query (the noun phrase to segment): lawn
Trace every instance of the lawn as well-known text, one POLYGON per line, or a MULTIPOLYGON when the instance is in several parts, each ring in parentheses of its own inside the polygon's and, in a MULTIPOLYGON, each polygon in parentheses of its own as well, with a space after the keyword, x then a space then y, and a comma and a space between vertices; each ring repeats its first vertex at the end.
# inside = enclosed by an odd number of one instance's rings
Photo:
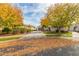
POLYGON ((68 37, 72 37, 72 32, 62 32, 58 33, 54 32, 43 32, 47 35, 45 36, 54 36, 58 37, 56 36, 60 37, 58 36, 68 37))
POLYGON ((11 40, 18 39, 24 35, 12 35, 10 36, 6 36, 0 37, 0 41, 4 41, 11 40))

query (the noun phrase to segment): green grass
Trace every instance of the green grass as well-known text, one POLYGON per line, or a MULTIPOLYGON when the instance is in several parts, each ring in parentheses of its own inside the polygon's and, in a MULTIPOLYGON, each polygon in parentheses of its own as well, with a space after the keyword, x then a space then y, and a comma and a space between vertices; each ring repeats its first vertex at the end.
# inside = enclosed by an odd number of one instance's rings
POLYGON ((0 41, 6 41, 11 40, 18 39, 23 35, 14 35, 12 36, 0 37, 0 41))
POLYGON ((55 37, 59 36, 70 37, 72 37, 72 32, 64 32, 66 33, 62 32, 58 33, 54 32, 43 32, 47 35, 45 36, 57 36, 55 37))

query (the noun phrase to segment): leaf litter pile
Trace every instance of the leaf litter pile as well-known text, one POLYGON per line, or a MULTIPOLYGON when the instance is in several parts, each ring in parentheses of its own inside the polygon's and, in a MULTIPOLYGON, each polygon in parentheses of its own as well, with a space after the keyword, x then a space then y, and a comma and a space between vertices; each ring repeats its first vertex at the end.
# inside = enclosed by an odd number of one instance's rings
POLYGON ((69 46, 79 44, 79 41, 72 40, 64 39, 56 39, 52 38, 54 39, 50 38, 52 39, 44 38, 46 39, 34 39, 28 40, 24 39, 11 41, 7 42, 0 43, 0 55, 7 56, 21 56, 28 55, 32 55, 36 54, 36 53, 41 51, 44 50, 52 48, 57 48, 69 46))

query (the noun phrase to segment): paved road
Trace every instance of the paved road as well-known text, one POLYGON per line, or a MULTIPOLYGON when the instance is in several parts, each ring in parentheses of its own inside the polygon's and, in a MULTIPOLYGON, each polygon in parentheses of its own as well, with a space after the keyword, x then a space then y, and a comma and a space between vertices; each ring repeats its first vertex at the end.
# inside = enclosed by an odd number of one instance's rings
POLYGON ((22 37, 23 40, 23 38, 28 39, 33 39, 37 38, 35 39, 46 37, 44 33, 40 31, 34 31, 30 33, 29 34, 22 37))
MULTIPOLYGON (((39 31, 34 31, 30 33, 26 35, 26 34, 21 38, 19 40, 15 40, 11 41, 1 43, 0 46, 2 44, 3 45, 5 43, 9 44, 7 43, 10 42, 8 43, 12 42, 13 45, 12 45, 8 47, 8 46, 4 48, 2 48, 4 47, 0 48, 0 56, 3 55, 7 54, 8 53, 13 53, 18 51, 21 50, 28 48, 32 48, 34 46, 25 45, 21 44, 23 45, 19 44, 21 41, 21 43, 25 41, 29 41, 27 40, 32 39, 30 40, 35 39, 41 38, 46 36, 45 35, 43 32, 39 31), (14 41, 15 44, 13 44, 14 41), (16 45, 16 43, 17 43, 17 44, 16 45)), ((4 46, 5 46, 6 45, 4 45, 4 46)))
POLYGON ((53 48, 49 49, 39 52, 36 54, 34 55, 37 56, 79 56, 79 45, 75 45, 77 46, 71 46, 59 48, 53 48))
MULTIPOLYGON (((45 50, 42 51, 37 53, 38 54, 33 55, 36 56, 79 56, 79 45, 74 45, 76 46, 71 46, 58 48, 52 48, 45 50)), ((37 38, 40 37, 45 37, 45 35, 41 32, 33 32, 30 34, 28 35, 32 37, 32 38, 37 37, 37 38)), ((78 40, 79 40, 79 33, 73 32, 72 33, 73 38, 71 39, 75 40, 73 39, 78 40)), ((30 53, 29 55, 31 55, 30 53)))
MULTIPOLYGON (((35 54, 35 56, 73 56, 71 55, 75 56, 79 56, 79 45, 75 45, 77 46, 71 46, 59 48, 52 48, 44 50, 35 54)), ((10 46, 5 48, 0 48, 0 55, 4 55, 6 53, 12 52, 11 53, 15 52, 19 50, 22 50, 33 46, 29 46, 25 45, 27 46, 23 45, 19 46, 21 45, 12 45, 14 46, 10 46), (13 49, 15 50, 12 50, 13 49)), ((36 38, 36 39, 40 38, 45 37, 45 33, 44 35, 41 31, 36 31, 32 32, 29 34, 22 37, 22 39, 28 40, 26 39, 32 39, 36 38)), ((33 54, 26 54, 30 56, 31 55, 33 54)), ((22 41, 22 40, 21 39, 21 41, 22 41)), ((19 41, 18 42, 19 44, 19 41)))
MULTIPOLYGON (((38 54, 33 55, 36 56, 79 56, 79 45, 74 45, 76 46, 71 46, 58 48, 52 48, 45 50, 42 51, 37 53, 38 54)), ((31 33, 27 36, 27 38, 36 38, 45 37, 45 34, 41 33, 43 32, 36 31, 31 33)), ((74 32, 72 33, 73 37, 72 39, 74 40, 76 38, 78 41, 79 37, 79 33, 74 32)), ((27 55, 31 55, 33 54, 29 54, 27 55)), ((26 37, 25 37, 25 38, 26 38, 26 37)))

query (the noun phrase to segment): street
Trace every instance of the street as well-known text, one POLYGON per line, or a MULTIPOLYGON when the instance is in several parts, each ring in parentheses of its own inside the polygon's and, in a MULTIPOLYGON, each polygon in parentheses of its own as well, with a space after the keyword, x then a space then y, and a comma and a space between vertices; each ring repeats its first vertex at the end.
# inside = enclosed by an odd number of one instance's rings
POLYGON ((32 39, 36 38, 40 38, 45 37, 45 34, 43 32, 39 31, 34 31, 32 32, 27 35, 23 36, 23 38, 32 39))
POLYGON ((56 38, 58 39, 54 38, 49 38, 51 39, 47 38, 44 37, 46 37, 44 33, 40 31, 35 31, 33 32, 32 32, 28 34, 26 34, 21 38, 17 40, 14 40, 0 43, 0 55, 3 56, 7 56, 5 55, 10 56, 21 56, 19 55, 24 56, 32 56, 30 55, 34 56, 32 55, 37 56, 44 56, 42 55, 47 56, 53 56, 51 55, 58 56, 56 55, 60 56, 67 55, 65 56, 74 55, 79 55, 79 41, 68 40, 59 38, 60 39, 56 38))

